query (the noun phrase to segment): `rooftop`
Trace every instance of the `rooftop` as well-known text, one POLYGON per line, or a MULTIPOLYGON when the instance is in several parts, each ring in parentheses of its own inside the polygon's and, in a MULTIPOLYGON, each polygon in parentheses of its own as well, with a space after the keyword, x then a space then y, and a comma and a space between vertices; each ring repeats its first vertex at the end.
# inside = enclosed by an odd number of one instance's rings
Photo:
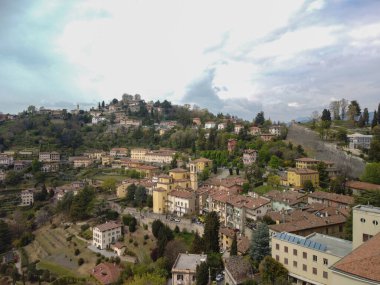
POLYGON ((306 237, 304 237, 297 235, 285 232, 277 233, 273 238, 285 241, 318 251, 328 253, 340 257, 344 257, 352 251, 352 242, 345 240, 325 235, 317 233, 312 234, 306 237))
POLYGON ((117 223, 113 221, 108 221, 110 222, 107 222, 103 224, 98 225, 94 228, 98 228, 100 232, 107 231, 113 229, 115 229, 121 227, 121 224, 117 223))
POLYGON ((349 254, 335 264, 332 269, 333 271, 342 272, 362 278, 373 281, 380 282, 380 234, 378 234, 354 250, 349 254))
POLYGON ((364 190, 368 191, 375 190, 380 190, 380 185, 365 182, 357 181, 349 181, 346 183, 346 187, 347 187, 359 190, 364 190))
POLYGON ((253 275, 252 267, 249 261, 243 257, 241 256, 231 256, 225 260, 225 268, 230 274, 236 282, 238 284, 242 283, 246 280, 251 279, 253 275))
POLYGON ((99 263, 92 271, 92 275, 102 284, 111 284, 116 282, 119 278, 122 270, 119 266, 111 263, 99 263))
POLYGON ((380 214, 380 207, 376 207, 369 205, 358 205, 353 208, 354 210, 358 210, 363 211, 374 213, 380 214))
POLYGON ((332 193, 321 191, 316 191, 310 194, 309 193, 309 197, 320 199, 330 200, 331 201, 338 202, 344 204, 350 205, 354 203, 354 197, 349 196, 340 194, 332 193))
POLYGON ((180 253, 177 258, 173 266, 172 270, 182 271, 185 270, 196 271, 196 268, 199 263, 207 261, 207 255, 197 254, 180 253))
POLYGON ((178 190, 174 190, 170 192, 169 195, 172 196, 185 199, 188 199, 194 196, 195 192, 184 191, 178 190))

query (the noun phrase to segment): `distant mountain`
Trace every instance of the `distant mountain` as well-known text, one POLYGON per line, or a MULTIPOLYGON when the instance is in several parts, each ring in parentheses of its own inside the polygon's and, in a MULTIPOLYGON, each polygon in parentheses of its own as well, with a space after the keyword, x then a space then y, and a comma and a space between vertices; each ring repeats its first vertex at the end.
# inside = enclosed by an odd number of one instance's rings
POLYGON ((308 122, 312 119, 309 117, 299 117, 295 119, 294 120, 294 121, 302 123, 308 122))

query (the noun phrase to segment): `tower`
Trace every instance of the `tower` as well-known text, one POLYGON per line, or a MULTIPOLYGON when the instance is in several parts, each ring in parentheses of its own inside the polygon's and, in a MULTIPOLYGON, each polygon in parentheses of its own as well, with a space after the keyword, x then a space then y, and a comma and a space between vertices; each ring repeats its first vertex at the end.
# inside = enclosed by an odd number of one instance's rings
POLYGON ((193 190, 197 190, 198 188, 197 169, 197 164, 195 163, 190 162, 190 177, 191 187, 193 190))

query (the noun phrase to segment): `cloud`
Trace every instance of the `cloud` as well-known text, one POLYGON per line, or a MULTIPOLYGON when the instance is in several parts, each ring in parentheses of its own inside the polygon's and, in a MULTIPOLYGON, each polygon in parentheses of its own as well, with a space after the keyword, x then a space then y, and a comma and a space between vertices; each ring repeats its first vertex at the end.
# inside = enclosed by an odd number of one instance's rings
POLYGON ((294 0, 240 1, 238 5, 229 1, 219 0, 203 1, 199 0, 178 2, 174 0, 150 1, 99 0, 87 1, 37 1, 3 1, 0 14, 0 97, 5 99, 0 107, 0 111, 18 112, 30 105, 70 106, 80 102, 95 103, 120 98, 123 93, 139 93, 147 100, 170 100, 176 103, 196 103, 215 112, 233 113, 248 119, 253 118, 258 111, 263 109, 267 116, 275 120, 289 120, 294 117, 309 116, 312 111, 327 106, 331 98, 358 99, 362 106, 373 110, 378 105, 380 52, 379 1, 363 0, 359 2, 351 1, 294 0))

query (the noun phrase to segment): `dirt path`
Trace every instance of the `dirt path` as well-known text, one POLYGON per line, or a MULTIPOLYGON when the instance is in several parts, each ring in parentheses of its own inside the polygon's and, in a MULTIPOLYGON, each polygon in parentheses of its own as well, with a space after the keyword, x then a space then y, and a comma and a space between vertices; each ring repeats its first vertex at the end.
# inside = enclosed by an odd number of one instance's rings
POLYGON ((287 140, 292 142, 295 145, 301 144, 304 149, 311 153, 314 158, 322 160, 328 160, 334 162, 336 166, 341 170, 345 172, 351 177, 356 178, 360 176, 364 170, 365 166, 365 162, 361 159, 357 157, 350 155, 343 151, 337 148, 335 144, 325 142, 320 140, 318 134, 304 127, 297 124, 292 124, 289 129, 287 140))

